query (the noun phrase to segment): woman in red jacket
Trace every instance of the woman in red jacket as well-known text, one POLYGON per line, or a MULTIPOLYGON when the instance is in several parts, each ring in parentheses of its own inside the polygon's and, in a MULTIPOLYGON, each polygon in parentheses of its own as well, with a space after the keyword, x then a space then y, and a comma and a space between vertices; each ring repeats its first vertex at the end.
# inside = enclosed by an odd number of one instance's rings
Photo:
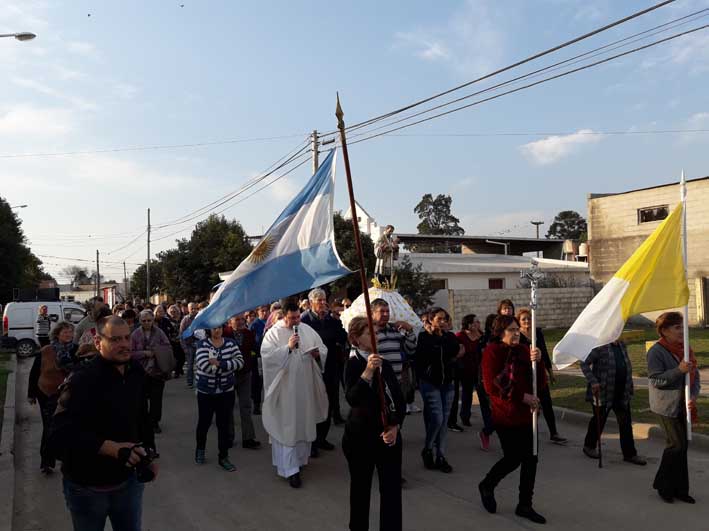
MULTIPOLYGON (((538 457, 533 455, 532 411, 539 408, 539 399, 533 394, 531 361, 540 361, 541 355, 539 349, 530 350, 528 346, 520 344, 520 327, 516 317, 509 315, 499 315, 495 320, 492 327, 493 340, 488 344, 483 354, 482 367, 483 384, 490 398, 493 420, 503 451, 503 456, 492 468, 479 486, 482 503, 489 513, 496 513, 495 488, 502 479, 521 465, 519 492, 519 501, 515 514, 541 524, 547 521, 531 507, 538 457)), ((538 390, 547 385, 544 371, 540 369, 537 373, 538 390)))

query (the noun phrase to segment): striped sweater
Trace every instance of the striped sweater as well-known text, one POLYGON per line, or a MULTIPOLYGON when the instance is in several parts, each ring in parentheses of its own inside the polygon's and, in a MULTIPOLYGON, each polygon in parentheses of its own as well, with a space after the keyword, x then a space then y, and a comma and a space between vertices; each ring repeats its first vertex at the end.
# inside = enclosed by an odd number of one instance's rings
POLYGON ((409 359, 415 352, 418 338, 415 331, 411 330, 403 333, 398 330, 394 325, 388 323, 383 327, 378 329, 377 334, 377 350, 379 355, 390 363, 395 374, 399 380, 402 370, 402 366, 404 361, 409 359))
POLYGON ((220 348, 213 345, 210 338, 206 338, 198 343, 195 359, 196 369, 197 388, 198 392, 209 394, 217 394, 232 391, 235 385, 235 372, 245 365, 242 355, 235 341, 230 338, 224 338, 224 343, 220 348), (210 359, 218 359, 219 365, 213 365, 209 363, 210 359))

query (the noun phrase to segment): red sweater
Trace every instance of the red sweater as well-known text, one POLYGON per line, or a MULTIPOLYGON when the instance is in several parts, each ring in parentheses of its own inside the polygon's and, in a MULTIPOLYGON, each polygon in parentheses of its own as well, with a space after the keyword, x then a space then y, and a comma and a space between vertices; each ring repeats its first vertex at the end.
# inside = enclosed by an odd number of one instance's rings
MULTIPOLYGON (((510 427, 517 427, 531 424, 532 418, 530 407, 523 402, 524 393, 530 394, 533 392, 532 385, 532 369, 529 352, 529 347, 521 344, 511 347, 501 342, 493 341, 488 344, 483 352, 482 363, 482 374, 483 384, 490 398, 493 421, 495 425, 510 427), (502 396, 501 390, 495 382, 495 378, 503 371, 511 349, 514 349, 515 358, 511 396, 507 398, 502 396)), ((546 379, 543 363, 538 363, 537 377, 538 391, 546 386, 546 379)))

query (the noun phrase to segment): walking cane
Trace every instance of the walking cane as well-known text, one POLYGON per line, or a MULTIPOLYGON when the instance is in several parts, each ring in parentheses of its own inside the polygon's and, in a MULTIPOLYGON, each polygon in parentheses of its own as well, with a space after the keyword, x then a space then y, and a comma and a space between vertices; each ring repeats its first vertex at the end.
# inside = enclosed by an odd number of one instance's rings
POLYGON ((600 412, 601 406, 600 395, 599 391, 594 391, 593 394, 595 416, 596 416, 597 435, 598 441, 598 452, 599 456, 598 465, 598 469, 603 468, 602 451, 601 440, 602 442, 601 431, 601 425, 600 412))

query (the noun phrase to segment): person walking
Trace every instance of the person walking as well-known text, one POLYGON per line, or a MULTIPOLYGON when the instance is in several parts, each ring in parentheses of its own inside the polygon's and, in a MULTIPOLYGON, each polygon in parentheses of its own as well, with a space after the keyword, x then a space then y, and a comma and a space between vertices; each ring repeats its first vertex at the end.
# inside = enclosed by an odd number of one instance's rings
POLYGON ((35 326, 35 334, 40 345, 42 347, 49 345, 50 341, 49 337, 52 324, 52 316, 56 321, 57 317, 48 315, 48 305, 40 305, 38 309, 38 314, 35 326))
POLYGON ((419 388, 424 402, 425 446, 421 453, 424 466, 428 469, 436 469, 449 474, 453 469, 445 458, 447 433, 446 425, 449 417, 454 393, 453 386, 453 371, 456 360, 464 355, 464 348, 450 331, 450 316, 444 309, 435 307, 428 314, 431 330, 421 332, 418 337, 415 356, 416 369, 419 380, 419 388))
POLYGON ((634 393, 631 362, 625 344, 621 340, 594 348, 585 361, 581 362, 580 367, 588 383, 585 401, 593 403, 598 402, 598 411, 590 418, 582 452, 591 459, 599 459, 600 455, 597 447, 599 438, 598 428, 602 431, 611 410, 615 413, 619 429, 621 449, 626 462, 642 466, 646 464, 646 460, 637 454, 633 436, 630 403, 634 393))
POLYGON ((701 388, 700 376, 695 356, 690 347, 690 362, 684 361, 684 347, 683 316, 678 312, 665 312, 656 319, 656 329, 660 338, 647 352, 650 410, 656 414, 666 437, 666 446, 652 486, 666 503, 672 503, 675 499, 687 503, 694 504, 695 500, 689 493, 689 480, 687 456, 688 448, 686 411, 685 406, 685 376, 690 374, 690 411, 693 423, 697 421, 696 401, 701 388))
MULTIPOLYGON (((462 394, 460 417, 464 426, 470 426, 473 390, 477 393, 483 423, 483 427, 479 434, 481 449, 485 451, 489 451, 490 437, 494 431, 489 401, 488 397, 481 380, 480 367, 482 355, 481 345, 483 337, 479 319, 473 314, 469 314, 463 317, 460 331, 455 335, 465 351, 462 361, 461 380, 462 394)), ((457 412, 457 401, 454 395, 453 404, 449 418, 449 426, 454 419, 457 412)))
POLYGON ((198 339, 193 335, 187 338, 183 338, 183 333, 189 328, 198 312, 198 304, 191 301, 188 305, 188 314, 184 316, 180 324, 179 332, 180 340, 186 359, 186 379, 187 387, 192 389, 194 382, 194 372, 195 352, 198 339))
POLYGON ((57 407, 50 432, 50 447, 62 462, 64 498, 71 515, 75 531, 103 530, 107 517, 115 531, 136 531, 141 529, 142 501, 145 483, 156 480, 159 468, 154 460, 154 436, 148 412, 145 373, 141 365, 130 357, 130 329, 122 319, 111 315, 98 321, 95 344, 99 354, 72 372, 61 387, 57 407))
POLYGON ((254 333, 256 345, 256 358, 252 372, 252 388, 251 392, 253 407, 253 415, 261 415, 261 407, 263 391, 263 386, 262 363, 260 351, 266 329, 266 322, 269 310, 268 306, 264 305, 257 308, 257 317, 248 328, 254 333))
POLYGON ((131 346, 133 358, 141 362, 146 373, 146 384, 149 407, 149 413, 155 433, 162 433, 160 423, 162 416, 163 398, 165 383, 169 376, 170 371, 174 368, 174 358, 168 337, 159 327, 155 325, 154 315, 151 310, 142 310, 139 316, 140 326, 131 335, 131 346))
POLYGON ((231 444, 229 430, 229 424, 235 401, 235 372, 241 368, 244 363, 242 355, 234 339, 223 337, 223 327, 217 327, 206 331, 206 338, 200 341, 197 347, 195 359, 196 371, 198 418, 196 433, 195 463, 200 465, 206 462, 206 445, 207 433, 215 416, 218 434, 218 465, 227 472, 234 472, 237 468, 229 461, 229 449, 231 444))
POLYGON ((43 474, 51 474, 56 466, 56 460, 50 449, 48 444, 51 421, 57 406, 60 386, 69 372, 73 368, 77 347, 73 342, 74 325, 64 321, 57 324, 51 331, 48 338, 50 343, 42 348, 36 357, 30 372, 28 388, 28 400, 31 405, 38 403, 42 421, 42 432, 40 448, 40 469, 43 474))
POLYGON ((345 397, 351 408, 346 424, 342 444, 343 451, 347 460, 350 474, 350 510, 349 529, 353 531, 365 531, 369 529, 369 521, 372 478, 375 467, 378 473, 380 497, 380 531, 402 531, 402 489, 401 485, 402 439, 399 429, 405 417, 405 401, 398 381, 390 364, 379 355, 372 353, 375 338, 370 337, 367 318, 359 316, 349 322, 349 340, 353 347, 345 369, 345 397), (382 416, 382 410, 386 411, 386 428, 382 416), (380 380, 384 390, 383 394, 379 393, 380 380))
POLYGON ((181 313, 177 304, 169 306, 166 318, 161 321, 162 323, 161 329, 165 332, 170 342, 175 360, 175 367, 173 375, 176 379, 184 374, 185 355, 180 338, 180 329, 181 313))
MULTIPOLYGON (((539 399, 533 395, 532 376, 532 361, 541 361, 541 353, 538 348, 532 349, 520 343, 520 325, 513 315, 499 315, 492 325, 492 337, 483 354, 482 367, 483 382, 490 398, 493 420, 503 451, 503 457, 494 464, 479 486, 482 504, 489 513, 496 513, 497 507, 494 490, 503 478, 521 466, 519 489, 519 502, 515 511, 516 515, 540 524, 546 523, 546 519, 532 508, 532 502, 538 459, 533 453, 533 438, 532 411, 540 408, 539 399)), ((537 385, 540 390, 547 384, 544 371, 537 371, 537 385)))
MULTIPOLYGON (((242 314, 233 316, 228 322, 231 329, 229 336, 235 341, 242 355, 244 362, 242 367, 237 371, 235 379, 235 392, 238 403, 241 429, 242 433, 242 447, 246 449, 257 449, 261 448, 261 443, 255 439, 255 431, 252 416, 252 399, 251 395, 252 371, 257 370, 255 351, 256 347, 255 336, 246 326, 246 317, 242 314)), ((230 438, 232 447, 235 436, 234 412, 232 408, 230 419, 230 438)))
MULTIPOLYGON (((567 439, 561 436, 558 432, 549 385, 538 391, 542 412, 549 430, 551 442, 562 445, 568 443, 567 439)), ((531 326, 532 322, 531 317, 531 312, 528 308, 523 308, 518 311, 517 316, 520 326, 520 343, 524 344, 531 347, 532 333, 531 326)), ((553 368, 546 344, 542 329, 539 327, 536 328, 536 343, 541 353, 543 365, 548 377, 548 381, 551 385, 555 381, 553 372, 553 368)))

